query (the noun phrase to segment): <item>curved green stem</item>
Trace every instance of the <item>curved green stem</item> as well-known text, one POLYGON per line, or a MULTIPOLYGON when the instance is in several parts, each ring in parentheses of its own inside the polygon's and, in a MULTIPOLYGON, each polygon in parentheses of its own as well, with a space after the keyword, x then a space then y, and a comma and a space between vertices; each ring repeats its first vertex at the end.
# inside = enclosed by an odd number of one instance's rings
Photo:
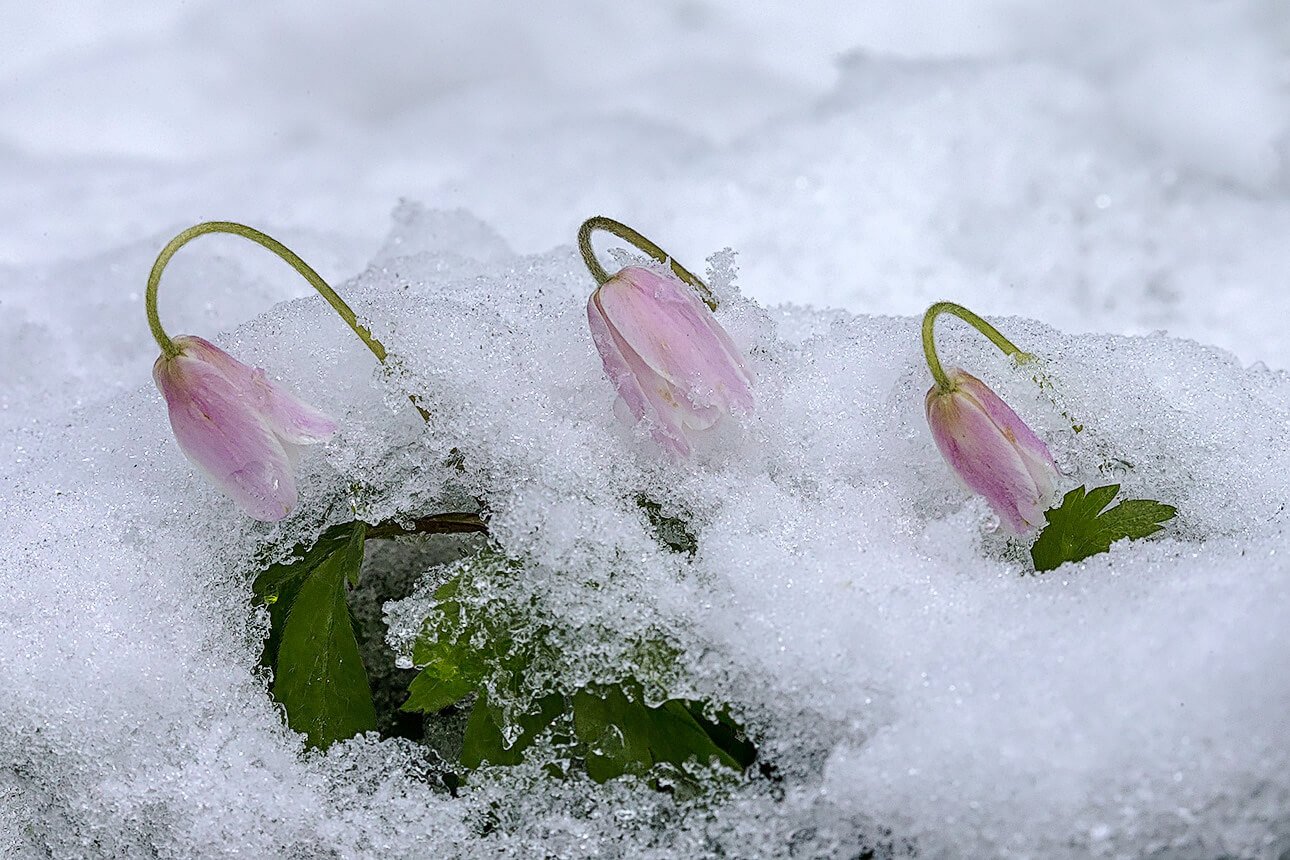
POLYGON ((175 236, 160 252, 148 277, 145 303, 148 321, 152 333, 163 354, 170 359, 180 352, 160 323, 157 307, 157 296, 161 275, 171 259, 185 244, 202 235, 210 233, 226 233, 242 237, 258 244, 274 253, 290 265, 315 288, 371 351, 379 361, 384 362, 387 354, 383 345, 358 321, 354 312, 340 296, 301 258, 277 240, 254 228, 233 222, 211 221, 192 226, 175 236))
POLYGON ((938 387, 943 391, 951 390, 952 385, 942 366, 936 351, 934 336, 935 321, 940 314, 947 313, 956 316, 973 326, 1001 351, 1021 362, 1030 357, 998 331, 995 327, 979 316, 961 305, 950 302, 939 302, 930 306, 925 313, 922 324, 922 341, 925 357, 930 371, 938 387))
POLYGON ((591 234, 597 230, 607 232, 629 243, 659 262, 669 266, 682 281, 691 286, 710 309, 715 311, 717 307, 716 299, 707 285, 646 237, 621 222, 602 216, 594 216, 584 221, 578 232, 578 245, 585 263, 598 285, 605 283, 610 277, 596 257, 591 244, 591 234))

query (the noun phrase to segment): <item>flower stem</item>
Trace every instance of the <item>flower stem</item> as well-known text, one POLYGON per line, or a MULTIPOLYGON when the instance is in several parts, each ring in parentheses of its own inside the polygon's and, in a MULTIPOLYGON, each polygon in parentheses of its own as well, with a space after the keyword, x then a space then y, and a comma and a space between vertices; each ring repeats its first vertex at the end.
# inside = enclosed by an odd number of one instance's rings
POLYGON ((943 368, 936 351, 934 336, 934 325, 938 316, 945 312, 958 317, 973 326, 1001 351, 1017 360, 1018 363, 1023 363, 1031 357, 1010 341, 988 322, 963 306, 950 302, 939 302, 930 306, 925 313, 922 324, 922 341, 925 357, 930 371, 938 387, 943 391, 950 391, 953 386, 943 368))
POLYGON ((357 319, 352 309, 307 263, 280 242, 254 228, 233 222, 212 221, 194 225, 175 236, 160 252, 148 277, 145 303, 148 321, 152 333, 163 354, 170 359, 180 352, 160 323, 157 307, 157 296, 161 275, 171 259, 185 244, 202 235, 210 233, 226 233, 236 235, 256 243, 276 254, 290 265, 316 289, 370 350, 380 362, 384 362, 387 354, 385 348, 357 319))
POLYGON ((605 283, 610 277, 596 257, 591 244, 591 234, 598 229, 607 232, 629 243, 659 262, 669 266, 680 279, 693 288, 713 312, 717 309, 717 302, 711 291, 703 281, 689 271, 654 243, 635 230, 615 220, 602 216, 594 216, 584 221, 578 232, 578 245, 585 263, 598 285, 605 283))

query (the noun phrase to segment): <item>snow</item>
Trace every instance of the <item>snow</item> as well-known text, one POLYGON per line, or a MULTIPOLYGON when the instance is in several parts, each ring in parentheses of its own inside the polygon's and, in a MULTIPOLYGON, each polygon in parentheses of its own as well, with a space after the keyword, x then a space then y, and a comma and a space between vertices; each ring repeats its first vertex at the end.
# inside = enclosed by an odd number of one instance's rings
MULTIPOLYGON (((338 6, 206 2, 122 11, 116 3, 6 9, 0 50, 0 459, 5 560, 0 579, 0 849, 16 856, 855 856, 867 847, 922 857, 1284 857, 1290 850, 1290 547, 1290 385, 1283 238, 1290 226, 1290 24, 1275 2, 1086 4, 1059 13, 1041 2, 793 5, 681 0, 629 8, 597 3, 338 6), (267 619, 250 611, 250 584, 265 548, 286 548, 356 514, 369 521, 451 508, 472 497, 487 501, 497 542, 527 563, 516 593, 564 633, 563 656, 536 681, 602 679, 634 664, 628 638, 662 631, 679 650, 677 692, 729 703, 777 769, 681 802, 629 781, 550 780, 537 764, 487 774, 454 798, 434 787, 432 757, 411 741, 365 737, 313 755, 282 725, 257 664, 267 619), (277 526, 251 522, 202 481, 175 446, 148 373, 157 353, 143 320, 142 287, 154 254, 177 229, 212 217, 250 222, 287 243, 339 289, 393 354, 384 369, 289 268, 236 237, 204 237, 180 253, 161 284, 161 315, 173 333, 200 333, 336 416, 342 431, 300 462, 301 513, 277 526), (938 298, 965 303, 1042 359, 1051 397, 955 320, 940 326, 943 358, 985 379, 1049 442, 1071 485, 1110 482, 1179 507, 1169 533, 1036 577, 939 459, 925 426, 917 313, 938 298), (711 281, 722 301, 717 317, 748 356, 758 398, 694 464, 675 464, 618 419, 584 320, 590 280, 571 243, 580 220, 594 213, 629 221, 711 281), (689 517, 700 547, 693 561, 658 548, 633 501, 642 491, 689 517)), ((394 667, 440 565, 472 550, 471 538, 374 546, 364 577, 411 596, 386 605, 374 586, 355 595, 357 616, 391 632, 363 646, 394 667)))

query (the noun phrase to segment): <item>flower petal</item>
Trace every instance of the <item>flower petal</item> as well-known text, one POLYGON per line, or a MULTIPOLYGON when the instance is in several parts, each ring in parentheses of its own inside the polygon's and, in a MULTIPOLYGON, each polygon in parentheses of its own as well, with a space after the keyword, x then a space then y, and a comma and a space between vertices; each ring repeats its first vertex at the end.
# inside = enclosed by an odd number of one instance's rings
POLYGON ((1000 430, 1014 445, 1037 487, 1039 504, 1045 509, 1055 494, 1058 470, 1054 459, 1048 447, 1005 401, 979 379, 960 369, 955 369, 949 375, 955 387, 973 397, 1000 430))
POLYGON ((181 354, 201 361, 211 366, 213 370, 224 376, 238 391, 249 389, 254 369, 238 360, 214 344, 196 335, 181 335, 172 340, 179 349, 181 354))
POLYGON ((287 443, 299 445, 326 441, 335 434, 337 426, 334 420, 268 379, 263 369, 250 367, 208 341, 197 336, 186 335, 173 339, 183 354, 205 361, 228 380, 268 422, 269 427, 287 443))
POLYGON ((1008 528, 1019 535, 1042 519, 1037 486, 1019 452, 974 397, 958 390, 944 392, 934 385, 926 399, 927 419, 934 439, 944 458, 969 488, 983 496, 1008 528))
POLYGON ((597 289, 588 301, 588 320, 593 340, 600 354, 605 372, 615 387, 621 399, 637 421, 646 420, 655 439, 664 447, 681 457, 689 456, 690 446, 674 413, 677 401, 668 382, 646 365, 635 352, 623 342, 606 319, 598 301, 601 292, 597 289))
POLYGON ((1055 470, 1056 464, 1047 446, 1015 412, 1010 406, 978 378, 960 369, 956 369, 950 372, 950 378, 955 387, 966 392, 975 398, 985 412, 1005 434, 1011 434, 1018 448, 1031 451, 1038 460, 1046 462, 1055 470))
POLYGON ((296 445, 311 444, 327 441, 335 435, 337 428, 336 422, 324 413, 299 399, 285 389, 269 380, 262 369, 258 368, 253 372, 251 398, 269 425, 285 442, 296 445))
POLYGON ((287 453, 278 437, 219 367, 194 355, 182 354, 169 358, 162 356, 154 366, 154 380, 166 401, 173 433, 186 456, 253 518, 274 522, 285 517, 297 503, 297 489, 287 453))
POLYGON ((598 289, 600 307, 620 338, 653 370, 669 382, 696 407, 715 406, 727 413, 733 406, 748 409, 753 405, 751 382, 739 353, 728 335, 689 287, 678 280, 638 267, 629 267, 622 270, 598 289))

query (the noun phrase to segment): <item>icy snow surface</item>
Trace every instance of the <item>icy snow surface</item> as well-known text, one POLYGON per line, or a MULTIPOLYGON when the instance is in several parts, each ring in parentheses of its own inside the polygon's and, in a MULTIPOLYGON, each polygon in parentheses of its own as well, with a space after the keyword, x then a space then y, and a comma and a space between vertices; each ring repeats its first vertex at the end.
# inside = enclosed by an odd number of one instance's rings
MULTIPOLYGON (((75 10, 8 4, 0 37, 0 457, 5 564, 0 567, 0 853, 22 857, 367 856, 855 857, 867 849, 926 857, 1282 858, 1290 849, 1290 342, 1281 332, 1290 313, 1290 16, 1278 2, 1045 3, 785 4, 672 0, 648 4, 386 4, 319 11, 313 3, 79 4, 75 10), (454 798, 432 789, 420 746, 370 736, 313 756, 281 723, 256 664, 267 622, 249 609, 257 553, 310 538, 332 522, 438 511, 466 495, 487 501, 497 541, 529 564, 524 585, 568 634, 565 673, 593 678, 613 655, 592 629, 663 630, 678 648, 686 693, 731 704, 773 767, 698 803, 679 802, 624 779, 601 787, 523 767, 486 775, 454 798), (248 222, 279 236, 339 287, 394 355, 384 371, 302 281, 262 251, 230 237, 204 237, 177 257, 162 286, 162 319, 259 365, 342 421, 340 435, 301 461, 301 513, 277 527, 249 522, 195 474, 176 448, 148 374, 156 353, 142 317, 142 284, 157 249, 177 229, 212 217, 248 222), (1169 533, 1036 578, 939 460, 920 413, 929 378, 918 349, 916 313, 942 297, 969 304, 1045 360, 1051 398, 953 320, 943 324, 944 357, 989 381, 1051 444, 1069 484, 1112 481, 1179 507, 1169 533), (692 464, 676 465, 618 420, 585 324, 589 279, 570 242, 580 220, 599 212, 632 222, 698 271, 708 258, 724 324, 749 357, 759 402, 692 464), (643 491, 690 518, 700 546, 693 561, 659 550, 632 500, 643 491), (424 398, 428 426, 407 405, 409 392, 424 398)), ((412 601, 388 606, 393 648, 426 569, 470 549, 466 541, 374 547, 366 577, 400 582, 412 601)), ((383 607, 359 604, 358 615, 379 627, 383 607)))

